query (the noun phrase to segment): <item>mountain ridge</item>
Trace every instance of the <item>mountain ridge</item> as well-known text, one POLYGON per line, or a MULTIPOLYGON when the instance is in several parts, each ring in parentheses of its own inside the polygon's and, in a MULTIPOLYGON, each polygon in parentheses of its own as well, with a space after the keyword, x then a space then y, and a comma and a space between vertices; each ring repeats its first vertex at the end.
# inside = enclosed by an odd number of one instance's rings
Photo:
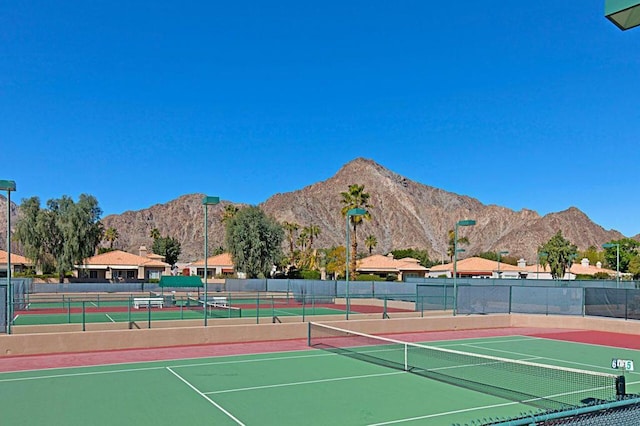
MULTIPOLYGON (((370 194, 372 220, 359 227, 357 236, 360 250, 364 251, 364 238, 370 234, 376 237, 378 244, 373 252, 384 254, 393 249, 408 248, 426 249, 434 260, 446 259, 447 233, 460 219, 475 219, 477 224, 471 227, 459 228, 459 232, 470 240, 470 244, 465 246, 466 255, 487 251, 509 250, 511 256, 523 257, 530 263, 535 262, 537 248, 559 230, 582 251, 592 245, 599 247, 603 242, 624 237, 619 231, 605 229, 592 221, 584 212, 574 207, 540 216, 536 211, 524 208, 518 211, 493 204, 487 205, 472 197, 453 193, 414 181, 390 170, 370 159, 356 158, 342 166, 333 176, 294 191, 275 194, 258 205, 267 213, 279 221, 295 222, 303 226, 314 224, 322 231, 314 241, 314 247, 344 246, 346 221, 340 214, 341 206, 340 192, 347 191, 350 184, 364 185, 364 190, 370 194)), ((120 236, 113 246, 136 254, 140 246, 152 247, 151 230, 156 227, 162 235, 168 235, 178 239, 182 246, 181 261, 193 261, 204 257, 204 208, 201 202, 203 194, 187 194, 163 204, 157 204, 145 209, 109 215, 102 219, 105 228, 114 227, 120 236)), ((225 206, 231 204, 242 206, 247 204, 223 200, 218 205, 208 206, 209 250, 224 245, 224 228, 221 219, 225 206)), ((6 236, 6 219, 0 219, 0 227, 3 222, 6 236)), ((16 206, 12 204, 12 216, 17 213, 16 206)), ((3 200, 0 195, 0 209, 3 200)), ((640 240, 640 234, 633 238, 640 240)))

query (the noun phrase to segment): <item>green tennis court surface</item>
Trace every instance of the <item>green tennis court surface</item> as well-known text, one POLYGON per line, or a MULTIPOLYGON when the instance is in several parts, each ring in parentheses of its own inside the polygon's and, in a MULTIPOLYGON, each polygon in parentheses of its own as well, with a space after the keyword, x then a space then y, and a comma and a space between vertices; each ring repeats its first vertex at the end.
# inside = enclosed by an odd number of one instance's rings
MULTIPOLYGON (((224 425, 385 425, 389 424, 432 425, 470 424, 473 420, 491 417, 510 417, 532 410, 531 406, 325 351, 313 349, 302 351, 88 367, 41 370, 0 374, 0 410, 4 424, 27 424, 102 425, 125 424, 148 425, 191 424, 224 425)), ((427 345, 463 351, 612 374, 611 358, 637 359, 638 351, 549 340, 523 336, 507 336, 494 338, 433 342, 427 345)), ((627 372, 627 392, 640 392, 637 373, 627 372)))
MULTIPOLYGON (((153 295, 164 303, 156 306, 135 304, 139 296, 113 295, 98 297, 94 295, 72 297, 54 296, 31 297, 21 308, 14 311, 15 315, 12 324, 16 326, 29 325, 74 324, 120 322, 151 322, 169 320, 195 320, 204 318, 202 298, 181 296, 176 298, 153 295)), ((298 299, 286 296, 260 295, 249 297, 245 295, 224 294, 210 299, 222 299, 223 303, 210 302, 207 317, 214 319, 219 318, 261 318, 300 317, 303 322, 306 317, 320 315, 346 315, 345 303, 337 304, 334 299, 325 297, 298 299)), ((382 318, 387 312, 413 312, 413 309, 388 308, 382 305, 351 305, 350 314, 367 313, 379 314, 382 318)))

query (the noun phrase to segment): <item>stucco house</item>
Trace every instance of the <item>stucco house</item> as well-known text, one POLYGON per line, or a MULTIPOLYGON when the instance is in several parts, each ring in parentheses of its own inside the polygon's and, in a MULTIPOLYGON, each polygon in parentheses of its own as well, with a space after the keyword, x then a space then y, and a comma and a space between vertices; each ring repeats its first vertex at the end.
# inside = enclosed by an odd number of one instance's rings
MULTIPOLYGON (((458 277, 473 278, 505 278, 513 279, 524 278, 522 268, 508 264, 478 257, 471 257, 462 260, 458 260, 456 266, 458 277)), ((428 275, 430 277, 439 277, 444 276, 452 279, 454 266, 452 262, 447 264, 437 265, 430 268, 428 275)))
POLYGON ((147 281, 151 279, 159 279, 163 275, 167 275, 171 274, 170 265, 164 261, 164 257, 151 253, 147 253, 146 247, 142 246, 138 255, 133 254, 118 250, 111 251, 87 258, 81 265, 75 265, 74 275, 79 278, 84 278, 93 281, 107 281, 120 282, 147 281))
POLYGON ((380 255, 374 255, 358 260, 356 264, 356 272, 363 274, 373 274, 385 278, 391 274, 397 275, 397 281, 402 281, 408 277, 426 277, 428 272, 427 268, 421 265, 417 259, 411 258, 394 259, 392 253, 386 256, 380 255))
MULTIPOLYGON (((458 260, 456 266, 458 277, 473 278, 533 279, 539 279, 552 280, 549 266, 534 265, 527 265, 525 259, 520 259, 517 266, 477 257, 473 257, 465 259, 458 260)), ((585 258, 579 263, 574 263, 561 279, 568 280, 576 279, 577 275, 593 275, 604 272, 611 277, 615 277, 616 272, 602 267, 600 263, 594 266, 589 264, 589 260, 585 258)), ((448 278, 453 277, 453 263, 449 263, 442 265, 437 265, 430 268, 428 277, 439 277, 444 276, 448 278)))
MULTIPOLYGON (((11 269, 11 275, 15 276, 16 273, 20 273, 33 266, 33 262, 29 259, 25 257, 12 252, 10 257, 11 269)), ((8 252, 0 249, 0 278, 7 278, 7 264, 8 252)))
MULTIPOLYGON (((209 257, 207 260, 207 273, 208 279, 233 275, 235 272, 235 268, 230 253, 223 253, 218 255, 209 257)), ((197 275, 204 279, 204 266, 205 264, 204 259, 202 259, 187 265, 190 275, 197 275)))

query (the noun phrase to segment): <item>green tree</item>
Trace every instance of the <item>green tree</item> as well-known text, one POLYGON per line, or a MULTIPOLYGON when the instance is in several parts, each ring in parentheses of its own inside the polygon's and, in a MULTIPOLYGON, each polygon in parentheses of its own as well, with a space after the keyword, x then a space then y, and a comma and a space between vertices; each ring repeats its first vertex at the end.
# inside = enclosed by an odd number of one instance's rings
POLYGON ((34 197, 24 200, 20 208, 20 218, 16 225, 15 239, 23 244, 27 256, 33 260, 45 272, 56 271, 62 283, 65 273, 73 269, 75 264, 81 264, 84 259, 93 255, 102 238, 103 232, 103 226, 100 219, 102 212, 95 197, 83 193, 79 198, 77 203, 67 196, 57 199, 48 200, 46 209, 41 208, 39 197, 34 197))
POLYGON ((372 254, 372 250, 377 246, 377 238, 373 235, 369 234, 365 239, 365 246, 368 250, 370 255, 372 254))
POLYGON ((344 246, 339 246, 325 250, 325 266, 327 274, 333 275, 337 280, 339 276, 346 276, 346 251, 344 246))
MULTIPOLYGON (((638 256, 638 249, 640 246, 640 242, 629 238, 622 238, 624 239, 609 241, 613 244, 619 244, 619 268, 620 272, 628 272, 629 264, 633 257, 638 256)), ((607 264, 610 269, 615 270, 617 266, 617 247, 604 248, 604 257, 607 264)))
POLYGON ((419 260, 420 264, 428 268, 438 263, 430 260, 429 255, 427 250, 423 250, 410 248, 408 249, 400 249, 391 251, 391 252, 395 259, 409 258, 413 258, 419 260))
POLYGON ((550 240, 539 248, 537 252, 545 252, 548 254, 540 259, 542 261, 549 265, 553 279, 558 279, 564 277, 566 270, 571 267, 572 262, 577 256, 577 246, 573 244, 562 236, 562 232, 558 231, 550 240))
POLYGON ((272 218, 267 216, 260 208, 253 206, 240 209, 234 217, 227 222, 225 238, 226 245, 231 255, 237 270, 246 273, 248 278, 254 278, 260 276, 268 277, 273 265, 278 264, 282 254, 282 243, 284 239, 284 231, 280 224, 272 218))
POLYGON ((226 222, 235 216, 235 214, 239 211, 238 207, 232 204, 227 204, 224 208, 222 212, 221 222, 225 223, 226 222))
POLYGON ((103 239, 109 243, 109 247, 112 251, 113 250, 113 246, 115 241, 119 238, 119 234, 117 230, 117 229, 110 227, 105 230, 104 234, 103 239))
POLYGON ((295 264, 295 256, 294 252, 295 248, 296 234, 300 226, 298 223, 285 221, 282 224, 283 229, 286 231, 290 249, 290 264, 295 264))
POLYGON ((155 240, 161 237, 160 231, 156 228, 153 228, 150 232, 149 236, 154 240, 155 240))
POLYGON ((364 185, 351 184, 347 192, 341 192, 342 202, 343 208, 342 206, 341 212, 342 216, 346 218, 348 211, 357 208, 366 209, 366 214, 364 215, 350 216, 350 223, 352 227, 353 233, 351 240, 351 256, 349 268, 351 275, 356 276, 357 241, 357 227, 361 224, 363 220, 371 220, 370 210, 372 207, 369 203, 370 194, 364 192, 364 185))
MULTIPOLYGON (((595 266, 598 262, 605 263, 604 253, 597 248, 597 247, 592 245, 588 247, 585 251, 579 252, 578 258, 581 259, 586 258, 589 260, 590 264, 595 266)), ((615 258, 615 248, 614 250, 614 260, 615 258)), ((615 270, 615 263, 614 268, 615 270)))
POLYGON ((635 255, 630 261, 628 267, 628 272, 632 274, 633 274, 633 278, 636 279, 640 278, 640 255, 635 255))
POLYGON ((496 252, 487 251, 489 252, 484 252, 474 255, 477 257, 497 262, 498 258, 498 256, 496 252))
POLYGON ((320 235, 321 231, 319 227, 318 226, 314 224, 309 224, 311 225, 305 227, 304 230, 308 236, 309 238, 309 245, 310 249, 313 245, 315 237, 316 238, 320 235))
POLYGON ((164 237, 160 236, 162 237, 155 238, 152 247, 152 252, 159 255, 164 256, 165 262, 169 264, 173 267, 178 260, 181 252, 181 246, 180 242, 176 239, 168 236, 164 237))
MULTIPOLYGON (((456 244, 455 243, 455 230, 452 229, 447 232, 448 238, 448 245, 447 254, 450 258, 450 262, 453 262, 454 253, 456 244)), ((469 244, 470 242, 468 238, 459 236, 458 237, 457 245, 459 246, 462 244, 469 244)), ((497 261, 497 256, 496 259, 497 261)))

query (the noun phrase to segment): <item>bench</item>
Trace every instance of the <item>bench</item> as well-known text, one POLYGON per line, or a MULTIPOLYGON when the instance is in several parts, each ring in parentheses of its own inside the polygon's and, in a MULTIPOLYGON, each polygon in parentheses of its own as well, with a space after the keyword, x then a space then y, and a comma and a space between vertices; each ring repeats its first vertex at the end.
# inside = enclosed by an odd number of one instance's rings
POLYGON ((215 307, 229 307, 228 302, 226 297, 210 297, 209 300, 210 300, 210 304, 215 307))
POLYGON ((163 308, 164 302, 164 298, 160 297, 137 297, 133 299, 133 305, 135 309, 139 309, 141 307, 156 307, 163 308))

